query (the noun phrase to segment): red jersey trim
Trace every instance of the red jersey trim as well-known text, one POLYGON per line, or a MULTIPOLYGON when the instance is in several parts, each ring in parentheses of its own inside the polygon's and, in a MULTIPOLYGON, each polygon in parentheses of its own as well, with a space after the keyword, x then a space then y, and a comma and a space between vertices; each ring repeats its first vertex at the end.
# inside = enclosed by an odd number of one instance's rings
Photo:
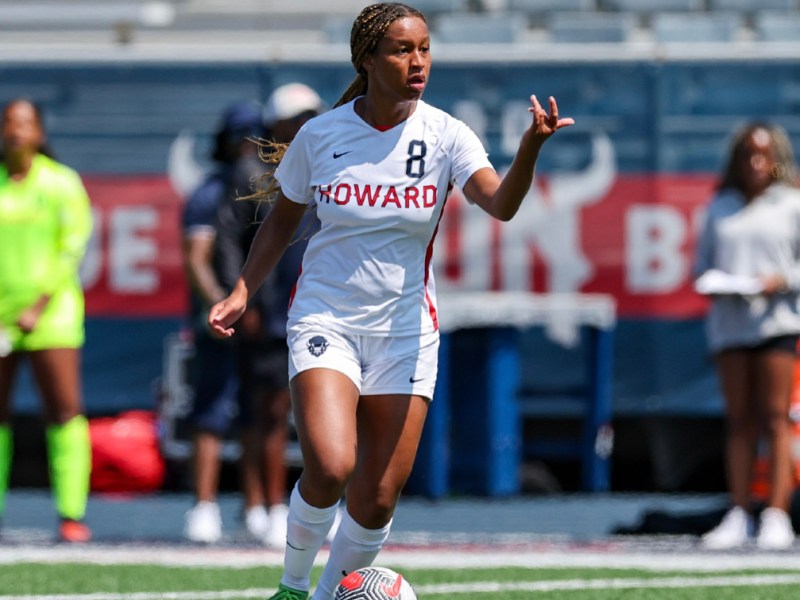
POLYGON ((438 315, 436 307, 430 295, 428 284, 430 272, 430 268, 433 252, 433 248, 434 244, 444 212, 445 205, 448 196, 446 196, 435 228, 426 250, 424 279, 425 297, 429 310, 429 314, 433 322, 434 330, 438 331, 439 327, 438 315))
POLYGON ((300 276, 302 273, 302 264, 298 271, 298 276, 293 285, 290 293, 288 305, 287 309, 291 308, 296 292, 300 276))

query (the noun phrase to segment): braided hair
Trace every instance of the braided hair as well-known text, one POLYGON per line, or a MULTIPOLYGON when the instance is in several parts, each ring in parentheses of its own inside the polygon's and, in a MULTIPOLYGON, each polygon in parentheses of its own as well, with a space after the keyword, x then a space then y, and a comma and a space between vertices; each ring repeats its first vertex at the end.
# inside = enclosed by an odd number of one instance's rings
MULTIPOLYGON (((423 14, 416 9, 404 4, 395 2, 384 2, 367 6, 359 14, 352 25, 350 37, 351 61, 356 71, 356 77, 335 104, 334 108, 345 104, 366 93, 368 85, 367 73, 361 65, 367 56, 375 53, 388 28, 397 20, 408 17, 418 18, 427 23, 423 14)), ((262 161, 271 166, 270 171, 260 179, 261 188, 254 193, 241 199, 265 201, 272 204, 279 187, 272 174, 286 152, 288 145, 270 140, 258 140, 259 154, 262 161)))
POLYGON ((729 155, 719 183, 716 189, 739 189, 740 185, 739 181, 737 164, 748 140, 756 131, 763 130, 769 135, 771 147, 775 161, 772 172, 773 181, 783 183, 792 187, 800 187, 800 171, 796 162, 789 137, 783 127, 765 122, 755 122, 744 126, 735 133, 731 140, 729 155))
POLYGON ((390 25, 399 19, 407 17, 414 17, 426 22, 424 15, 419 11, 405 4, 392 2, 375 4, 365 7, 354 21, 350 36, 351 61, 357 73, 355 78, 339 100, 334 106, 336 107, 347 103, 366 92, 368 84, 366 71, 362 68, 362 63, 367 56, 375 53, 379 44, 390 25))

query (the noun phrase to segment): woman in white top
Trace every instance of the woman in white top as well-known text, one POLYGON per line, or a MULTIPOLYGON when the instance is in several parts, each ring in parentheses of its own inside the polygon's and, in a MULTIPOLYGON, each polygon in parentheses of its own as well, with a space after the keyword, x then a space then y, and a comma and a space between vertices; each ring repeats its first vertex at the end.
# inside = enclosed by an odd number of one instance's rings
POLYGON ((771 458, 770 494, 767 508, 762 512, 756 541, 759 548, 780 549, 792 545, 794 536, 788 511, 794 485, 791 466, 789 410, 800 325, 800 194, 797 168, 788 138, 782 129, 762 122, 745 126, 733 139, 728 161, 716 194, 708 207, 704 228, 698 243, 696 270, 700 289, 714 274, 718 282, 738 282, 738 286, 710 286, 711 303, 707 321, 708 342, 716 363, 721 388, 726 404, 727 431, 726 454, 727 476, 733 507, 718 526, 703 537, 704 546, 717 549, 740 546, 747 540, 753 528, 750 509, 753 468, 759 441, 763 435, 771 458))
POLYGON ((431 249, 447 195, 453 184, 460 186, 468 199, 501 221, 513 218, 532 182, 535 163, 543 143, 558 129, 573 124, 573 119, 560 119, 555 99, 549 98, 550 115, 531 97, 532 126, 524 132, 515 159, 503 181, 492 167, 478 138, 465 124, 421 101, 431 66, 429 29, 423 14, 398 2, 366 6, 355 20, 351 34, 351 58, 358 75, 334 109, 307 122, 288 149, 280 147, 266 160, 279 163, 269 195, 274 207, 261 226, 237 284, 230 296, 211 310, 209 324, 219 337, 229 336, 252 294, 275 265, 309 207, 315 207, 322 227, 310 239, 289 313, 288 336, 293 409, 304 460, 304 470, 291 496, 284 573, 274 599, 307 599, 311 567, 344 493, 347 506, 313 599, 330 600, 342 575, 371 564, 387 538, 398 496, 410 473, 435 383, 439 337, 435 289, 431 267, 431 249))

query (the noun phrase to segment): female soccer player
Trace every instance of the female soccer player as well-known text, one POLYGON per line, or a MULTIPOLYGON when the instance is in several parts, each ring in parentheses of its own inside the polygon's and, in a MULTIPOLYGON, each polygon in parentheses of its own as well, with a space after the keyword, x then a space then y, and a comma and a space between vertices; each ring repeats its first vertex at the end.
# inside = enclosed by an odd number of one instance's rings
POLYGON ((292 402, 305 467, 290 499, 284 574, 274 600, 306 600, 312 564, 333 519, 340 496, 345 494, 346 509, 313 599, 330 600, 342 575, 372 563, 388 536, 397 499, 411 471, 435 383, 439 338, 436 300, 431 269, 431 247, 451 183, 458 184, 469 199, 500 221, 512 219, 531 184, 540 147, 556 130, 572 124, 573 119, 559 119, 555 99, 549 98, 549 116, 532 95, 532 125, 524 134, 509 173, 501 181, 478 138, 466 125, 421 100, 431 68, 430 34, 423 14, 399 2, 368 5, 357 17, 351 31, 351 58, 358 75, 334 109, 309 121, 286 150, 280 148, 266 160, 280 163, 274 174, 274 206, 258 232, 233 293, 210 310, 209 323, 218 336, 230 336, 251 295, 270 272, 291 239, 309 205, 315 206, 322 228, 309 241, 287 324, 292 402))
POLYGON ((14 376, 21 359, 27 357, 43 400, 50 471, 57 512, 60 518, 59 537, 64 541, 77 542, 88 541, 92 534, 82 521, 87 503, 91 457, 88 425, 83 413, 80 383, 80 350, 84 341, 84 300, 78 276, 78 268, 90 236, 92 226, 89 200, 79 176, 72 170, 49 157, 41 116, 35 105, 28 100, 18 99, 8 103, 2 111, 2 159, 0 163, 0 336, 6 337, 9 353, 0 353, 0 515, 2 511, 11 461, 10 398, 14 376))

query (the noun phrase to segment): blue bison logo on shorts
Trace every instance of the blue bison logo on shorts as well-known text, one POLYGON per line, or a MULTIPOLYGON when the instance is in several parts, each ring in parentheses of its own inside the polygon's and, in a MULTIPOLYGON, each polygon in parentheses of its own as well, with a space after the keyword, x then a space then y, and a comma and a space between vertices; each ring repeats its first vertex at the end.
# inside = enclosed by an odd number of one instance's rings
POLYGON ((307 342, 307 346, 309 351, 313 356, 318 357, 322 355, 326 350, 329 344, 328 340, 322 336, 314 336, 307 342))

